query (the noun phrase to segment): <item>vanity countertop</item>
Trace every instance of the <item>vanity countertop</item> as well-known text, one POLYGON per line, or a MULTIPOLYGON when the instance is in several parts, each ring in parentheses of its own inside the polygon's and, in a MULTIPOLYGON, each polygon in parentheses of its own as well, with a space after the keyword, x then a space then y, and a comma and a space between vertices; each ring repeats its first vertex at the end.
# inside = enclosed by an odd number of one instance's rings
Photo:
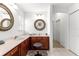
POLYGON ((11 39, 6 40, 4 44, 0 45, 0 56, 4 55, 5 54, 18 45, 25 40, 31 36, 27 35, 25 36, 21 39, 17 40, 18 39, 9 38, 11 39))

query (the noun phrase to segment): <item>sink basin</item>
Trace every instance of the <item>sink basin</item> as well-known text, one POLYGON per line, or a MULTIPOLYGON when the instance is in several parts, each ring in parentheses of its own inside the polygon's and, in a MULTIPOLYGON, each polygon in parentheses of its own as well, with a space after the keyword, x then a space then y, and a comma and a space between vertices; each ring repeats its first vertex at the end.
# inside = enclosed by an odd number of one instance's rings
POLYGON ((0 45, 4 44, 5 42, 2 40, 0 40, 0 45))
POLYGON ((15 39, 18 40, 22 39, 26 36, 20 35, 22 36, 15 36, 15 39))

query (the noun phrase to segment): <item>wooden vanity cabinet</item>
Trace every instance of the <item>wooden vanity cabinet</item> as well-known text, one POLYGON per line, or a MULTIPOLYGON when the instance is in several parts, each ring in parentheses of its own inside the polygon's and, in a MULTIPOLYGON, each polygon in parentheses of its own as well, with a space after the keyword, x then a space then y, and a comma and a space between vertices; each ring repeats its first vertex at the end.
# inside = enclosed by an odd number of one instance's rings
POLYGON ((31 37, 31 49, 34 50, 49 50, 49 37, 41 37, 37 36, 39 37, 31 37), (42 44, 42 47, 35 49, 33 46, 34 43, 37 43, 38 42, 42 44))
POLYGON ((49 37, 45 37, 37 36, 39 37, 35 36, 37 37, 30 37, 25 40, 21 43, 15 47, 14 48, 4 55, 5 56, 26 56, 28 51, 29 50, 49 50, 49 37), (34 48, 33 45, 34 43, 38 42, 42 44, 42 47, 41 47, 37 49, 34 48))

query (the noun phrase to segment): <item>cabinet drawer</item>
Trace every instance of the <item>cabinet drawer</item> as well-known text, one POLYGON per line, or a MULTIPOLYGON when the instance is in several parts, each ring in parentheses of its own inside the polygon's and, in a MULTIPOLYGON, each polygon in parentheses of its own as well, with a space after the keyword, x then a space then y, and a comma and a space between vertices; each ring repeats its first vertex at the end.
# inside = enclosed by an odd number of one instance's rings
POLYGON ((32 37, 32 39, 42 39, 42 37, 32 37))
POLYGON ((40 37, 32 37, 31 41, 32 43, 39 42, 44 38, 40 37))

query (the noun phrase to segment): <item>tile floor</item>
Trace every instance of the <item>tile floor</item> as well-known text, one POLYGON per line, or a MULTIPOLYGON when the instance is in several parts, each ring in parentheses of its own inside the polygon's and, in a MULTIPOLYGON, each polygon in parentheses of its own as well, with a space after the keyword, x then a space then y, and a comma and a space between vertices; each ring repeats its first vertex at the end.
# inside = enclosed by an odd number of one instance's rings
POLYGON ((37 50, 32 50, 28 51, 28 54, 26 55, 31 56, 33 56, 37 54, 38 51, 40 55, 41 53, 42 55, 43 56, 48 56, 48 51, 44 50, 39 50, 41 51, 37 50))
MULTIPOLYGON (((53 48, 52 52, 47 51, 49 57, 50 56, 76 56, 76 55, 67 49, 63 48, 53 48)), ((30 50, 27 54, 27 56, 32 56, 34 54, 29 55, 30 50)), ((32 52, 33 52, 33 51, 32 50, 32 52)))
POLYGON ((67 49, 63 48, 53 48, 52 52, 51 52, 47 55, 52 56, 76 56, 76 55, 67 49))
POLYGON ((58 41, 54 40, 53 41, 53 47, 52 51, 47 54, 50 56, 75 56, 77 55, 73 53, 69 50, 63 47, 58 41))
MULTIPOLYGON (((44 52, 46 51, 44 50, 39 51, 43 53, 47 53, 48 56, 78 56, 69 50, 63 47, 58 41, 54 40, 53 41, 54 45, 53 43, 53 47, 52 51, 48 51, 44 52)), ((28 50, 27 56, 32 56, 37 52, 34 50, 30 50, 29 52, 28 50)), ((46 55, 44 54, 43 54, 44 56, 46 55)))
POLYGON ((53 40, 53 48, 64 48, 57 40, 53 40))

